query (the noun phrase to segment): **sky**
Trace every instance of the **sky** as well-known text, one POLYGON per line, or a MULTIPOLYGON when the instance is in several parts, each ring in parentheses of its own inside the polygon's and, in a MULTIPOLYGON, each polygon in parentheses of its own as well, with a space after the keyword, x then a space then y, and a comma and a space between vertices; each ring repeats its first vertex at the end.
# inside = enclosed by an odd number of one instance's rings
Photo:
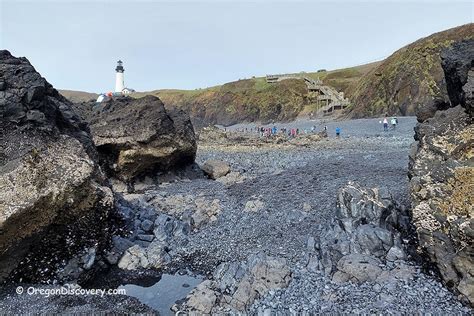
POLYGON ((210 0, 206 1, 192 0, 139 1, 135 0, 104 1, 44 1, 0 0, 0 49, 7 49, 15 56, 25 56, 55 88, 95 92, 110 91, 114 89, 116 60, 120 59, 124 62, 126 86, 140 91, 170 88, 185 89, 203 88, 244 78, 269 74, 343 68, 383 59, 401 47, 438 31, 473 22, 474 12, 474 1, 357 1, 287 1, 256 0, 252 1, 210 0))

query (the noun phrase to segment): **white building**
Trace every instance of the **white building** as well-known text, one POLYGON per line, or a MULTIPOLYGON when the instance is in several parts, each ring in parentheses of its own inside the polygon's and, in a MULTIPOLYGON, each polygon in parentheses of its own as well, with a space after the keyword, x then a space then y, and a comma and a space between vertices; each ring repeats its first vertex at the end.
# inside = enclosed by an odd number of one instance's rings
POLYGON ((96 101, 98 103, 104 102, 108 100, 113 99, 113 97, 117 97, 125 95, 128 95, 136 91, 134 89, 125 87, 124 80, 124 72, 123 61, 119 60, 115 69, 116 73, 115 88, 114 92, 111 92, 101 93, 98 97, 96 101))
POLYGON ((131 94, 131 93, 135 92, 135 90, 130 88, 125 88, 122 90, 122 94, 127 95, 131 94))
POLYGON ((116 71, 116 75, 115 92, 123 92, 121 91, 125 88, 124 81, 124 73, 123 62, 120 60, 119 60, 115 69, 116 71))
POLYGON ((119 60, 115 69, 116 73, 115 93, 120 93, 124 95, 126 95, 130 94, 136 90, 130 88, 126 88, 124 82, 124 72, 123 61, 119 60))

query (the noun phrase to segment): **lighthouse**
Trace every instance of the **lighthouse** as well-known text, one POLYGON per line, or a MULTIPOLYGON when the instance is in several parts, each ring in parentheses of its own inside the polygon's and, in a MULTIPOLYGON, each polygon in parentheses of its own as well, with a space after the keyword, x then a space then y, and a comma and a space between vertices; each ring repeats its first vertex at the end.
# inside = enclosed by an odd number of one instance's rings
POLYGON ((125 87, 124 82, 124 73, 123 62, 120 60, 119 60, 115 69, 116 71, 116 75, 115 92, 119 92, 121 93, 125 87))

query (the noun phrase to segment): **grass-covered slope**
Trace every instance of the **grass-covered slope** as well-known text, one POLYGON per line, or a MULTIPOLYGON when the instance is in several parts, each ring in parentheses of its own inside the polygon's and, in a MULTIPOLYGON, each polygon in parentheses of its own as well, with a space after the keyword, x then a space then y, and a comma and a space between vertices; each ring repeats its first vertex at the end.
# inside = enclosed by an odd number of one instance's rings
MULTIPOLYGON (((316 104, 312 103, 308 95, 306 84, 301 80, 296 79, 286 80, 269 85, 264 78, 259 77, 232 82, 219 86, 195 90, 159 90, 141 93, 135 93, 134 96, 138 97, 148 94, 157 95, 168 106, 175 106, 186 110, 191 116, 196 124, 201 125, 216 123, 226 125, 244 121, 282 121, 294 119, 299 115, 310 112, 316 109, 316 104)), ((373 63, 360 66, 338 70, 309 73, 301 73, 305 76, 323 79, 324 83, 332 86, 341 91, 346 91, 350 85, 357 81, 380 63, 373 63)))
POLYGON ((454 42, 474 37, 474 24, 468 24, 428 36, 398 50, 360 80, 347 88, 347 93, 350 97, 352 105, 349 110, 352 117, 364 117, 387 114, 406 115, 414 115, 422 107, 433 103, 435 99, 445 99, 447 94, 443 71, 441 67, 440 52, 454 42))
POLYGON ((288 80, 273 84, 267 84, 264 79, 247 79, 229 83, 216 87, 192 91, 164 90, 154 92, 168 106, 175 106, 187 111, 197 124, 217 123, 226 125, 244 121, 250 121, 261 120, 265 121, 278 120, 285 120, 296 117, 308 103, 306 84, 301 80, 288 80))
POLYGON ((68 90, 58 90, 61 94, 72 102, 76 103, 89 101, 93 99, 97 99, 98 95, 99 94, 93 93, 80 91, 68 90))

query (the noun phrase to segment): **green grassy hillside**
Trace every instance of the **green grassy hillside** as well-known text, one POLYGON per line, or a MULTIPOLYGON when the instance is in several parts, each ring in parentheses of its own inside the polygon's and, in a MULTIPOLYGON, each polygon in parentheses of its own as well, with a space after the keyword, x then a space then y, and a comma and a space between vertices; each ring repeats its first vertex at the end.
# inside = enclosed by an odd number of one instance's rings
POLYGON ((306 84, 301 80, 288 80, 271 85, 266 83, 264 79, 248 79, 229 83, 216 87, 206 89, 189 91, 175 90, 164 90, 151 92, 159 97, 168 106, 175 106, 183 109, 188 112, 196 123, 209 124, 207 123, 231 124, 243 121, 261 120, 265 121, 276 120, 285 120, 296 117, 308 103, 306 84))
POLYGON ((97 99, 98 95, 99 94, 94 93, 78 91, 70 90, 58 90, 61 94, 72 102, 76 103, 79 102, 84 102, 89 101, 93 99, 97 99))
MULTIPOLYGON (((216 123, 226 125, 244 121, 261 121, 266 122, 291 120, 301 114, 313 111, 316 105, 310 102, 306 85, 303 81, 298 79, 286 80, 269 85, 264 77, 259 77, 232 82, 219 86, 194 90, 159 90, 134 94, 135 98, 148 94, 152 94, 160 97, 166 105, 179 107, 187 111, 198 125, 216 123)), ((341 91, 347 91, 349 86, 358 80, 380 63, 372 63, 365 65, 332 71, 314 72, 303 73, 305 76, 323 79, 324 83, 332 86, 341 91)))
POLYGON ((349 115, 353 117, 364 117, 384 114, 413 115, 422 107, 433 103, 435 99, 445 99, 447 95, 443 72, 441 65, 440 52, 454 42, 474 37, 474 24, 468 24, 428 36, 398 50, 354 84, 348 87, 347 93, 350 97, 352 104, 349 115))

